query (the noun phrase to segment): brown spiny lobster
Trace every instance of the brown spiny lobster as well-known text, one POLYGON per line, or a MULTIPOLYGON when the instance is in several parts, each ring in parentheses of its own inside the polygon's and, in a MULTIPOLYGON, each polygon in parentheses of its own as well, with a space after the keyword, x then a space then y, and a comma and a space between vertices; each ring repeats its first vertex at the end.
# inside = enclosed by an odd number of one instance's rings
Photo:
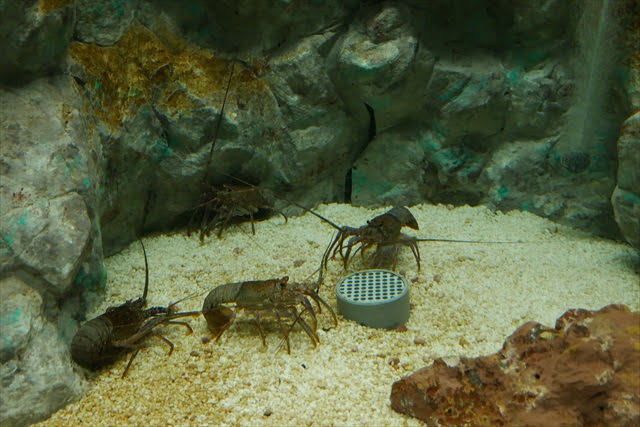
POLYGON ((202 208, 203 212, 199 228, 199 237, 201 242, 214 228, 218 228, 217 237, 220 238, 223 232, 229 226, 231 219, 239 217, 249 217, 253 234, 255 235, 254 217, 262 211, 275 211, 284 217, 286 223, 288 218, 282 211, 276 208, 269 202, 266 194, 267 190, 258 186, 244 185, 223 184, 219 186, 211 186, 208 192, 202 195, 203 202, 196 207, 188 226, 188 235, 191 231, 191 225, 198 209, 202 208))
MULTIPOLYGON (((192 225, 199 221, 199 238, 201 242, 214 228, 218 228, 217 237, 220 238, 225 229, 227 229, 232 219, 240 217, 249 217, 253 234, 255 235, 254 219, 257 214, 266 211, 274 211, 282 215, 286 222, 288 217, 270 202, 271 197, 266 189, 252 185, 240 179, 230 177, 240 184, 228 184, 214 185, 213 180, 209 173, 211 162, 232 80, 235 65, 235 61, 232 63, 220 111, 218 115, 209 153, 204 169, 204 175, 202 181, 202 190, 199 203, 195 206, 187 226, 187 234, 190 235, 193 230, 192 225)), ((226 176, 225 172, 217 171, 226 176)))
POLYGON ((165 307, 158 306, 145 309, 148 289, 149 277, 147 257, 144 245, 141 240, 145 262, 145 283, 142 297, 135 300, 128 300, 123 304, 107 308, 105 313, 84 323, 75 334, 71 342, 70 351, 73 360, 80 365, 89 369, 97 369, 112 363, 128 352, 133 352, 122 376, 124 378, 141 347, 141 340, 149 335, 157 337, 170 346, 169 356, 173 350, 173 343, 153 329, 158 326, 166 324, 177 324, 185 326, 191 334, 192 328, 185 322, 174 320, 186 316, 197 316, 200 312, 178 312, 174 310, 177 302, 165 307))
POLYGON ((310 338, 315 349, 319 340, 317 332, 317 320, 315 311, 309 299, 316 303, 319 313, 323 305, 329 311, 337 327, 337 318, 333 310, 317 293, 319 283, 301 283, 289 282, 289 276, 276 279, 238 282, 219 285, 208 294, 203 304, 202 313, 207 321, 208 327, 216 340, 220 338, 222 334, 234 321, 236 314, 232 309, 222 304, 235 303, 236 308, 253 312, 264 347, 266 345, 265 334, 260 320, 266 316, 275 316, 279 325, 286 343, 287 351, 290 355, 289 333, 295 323, 299 323, 304 331, 310 338), (308 312, 311 320, 311 324, 301 317, 304 312, 308 312), (288 326, 284 323, 283 318, 293 319, 292 324, 288 326), (298 306, 302 306, 302 310, 298 311, 298 306))
POLYGON ((337 234, 325 251, 322 262, 322 268, 326 268, 329 259, 334 259, 339 255, 343 262, 345 270, 351 258, 359 251, 363 257, 364 252, 374 246, 376 247, 370 264, 379 267, 387 253, 388 248, 393 248, 393 267, 395 271, 397 264, 397 257, 400 246, 409 246, 420 270, 420 253, 416 242, 429 239, 420 239, 403 234, 400 229, 407 226, 418 231, 419 227, 415 218, 405 206, 396 206, 385 213, 367 221, 367 224, 360 227, 339 226, 321 215, 298 204, 293 204, 311 213, 338 230, 337 234))
POLYGON ((477 243, 482 244, 505 243, 524 243, 522 242, 481 241, 432 238, 420 238, 407 235, 400 231, 405 226, 417 230, 420 228, 415 218, 405 206, 397 206, 384 213, 368 221, 366 225, 359 227, 339 226, 321 215, 297 203, 288 201, 314 215, 339 231, 327 248, 322 259, 321 269, 326 268, 329 260, 341 257, 345 270, 350 260, 358 251, 364 256, 364 252, 375 245, 375 251, 370 262, 371 266, 379 267, 387 256, 389 250, 393 250, 393 271, 397 266, 397 256, 401 246, 407 246, 411 249, 419 271, 421 258, 417 243, 425 241, 432 242, 477 243))

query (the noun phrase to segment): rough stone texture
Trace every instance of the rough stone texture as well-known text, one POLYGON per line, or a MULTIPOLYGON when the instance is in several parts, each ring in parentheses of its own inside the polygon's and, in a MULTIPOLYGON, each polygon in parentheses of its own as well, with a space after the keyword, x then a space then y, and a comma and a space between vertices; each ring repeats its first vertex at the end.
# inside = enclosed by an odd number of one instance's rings
POLYGON ((135 9, 138 5, 138 1, 134 0, 123 0, 106 2, 99 0, 75 0, 76 12, 75 39, 88 43, 93 43, 101 45, 112 45, 117 41, 131 24, 134 18, 135 9))
MULTIPOLYGON (((101 223, 105 253, 112 253, 131 241, 137 229, 166 227, 196 204, 205 167, 232 63, 201 49, 187 46, 174 39, 161 39, 144 27, 136 26, 129 29, 117 43, 108 47, 73 42, 70 52, 74 62, 72 70, 91 100, 91 113, 100 124, 105 161, 101 185, 101 223)), ((319 176, 335 182, 323 183, 324 199, 333 200, 342 192, 343 183, 335 179, 336 171, 342 180, 353 155, 349 144, 355 133, 327 76, 318 76, 314 69, 322 59, 320 53, 332 34, 307 38, 272 59, 268 70, 259 70, 260 64, 235 63, 231 89, 212 159, 211 175, 220 182, 228 182, 231 175, 254 184, 274 186, 285 184, 297 190, 308 176, 319 176)), ((300 201, 316 202, 306 187, 300 201)))
POLYGON ((73 1, 65 0, 16 0, 0 2, 0 38, 2 42, 0 46, 0 83, 11 83, 28 81, 36 77, 60 70, 74 29, 74 16, 73 1))
MULTIPOLYGON (((500 15, 490 8, 468 5, 466 9, 437 2, 411 9, 402 25, 393 26, 389 17, 402 15, 403 3, 388 2, 362 10, 341 42, 334 82, 354 106, 365 102, 374 109, 378 133, 354 164, 352 200, 358 205, 409 204, 418 200, 459 204, 485 204, 500 210, 522 209, 577 227, 608 235, 617 235, 617 228, 611 214, 610 196, 615 184, 615 144, 617 124, 625 113, 621 97, 608 92, 603 95, 612 106, 611 112, 599 117, 598 145, 586 154, 588 162, 578 155, 560 157, 555 148, 567 139, 567 122, 575 113, 573 104, 583 98, 575 94, 577 66, 559 52, 572 40, 566 33, 573 31, 581 16, 576 10, 589 14, 593 10, 571 7, 570 2, 547 2, 544 7, 521 4, 503 4, 500 15), (413 57, 405 53, 412 50, 398 48, 400 41, 416 39, 418 46, 413 57), (442 22, 432 22, 436 15, 450 27, 442 29, 442 22), (545 17, 545 25, 536 27, 534 23, 545 17), (506 158, 506 152, 518 158, 514 162, 506 158), (525 165, 523 170, 512 168, 525 165)), ((621 80, 611 84, 620 87, 621 80)))
POLYGON ((440 358, 434 364, 396 382, 392 385, 391 404, 394 410, 416 417, 432 425, 639 425, 640 418, 640 312, 630 312, 626 306, 610 305, 598 311, 569 310, 557 320, 555 328, 549 328, 534 322, 525 323, 507 339, 501 351, 494 355, 472 359, 462 358, 456 366, 449 366, 440 358))
MULTIPOLYGON (((333 200, 340 199, 343 191, 345 175, 357 153, 358 146, 357 141, 363 142, 366 137, 367 129, 365 120, 354 122, 346 110, 344 102, 335 89, 327 72, 319 72, 325 65, 324 53, 330 48, 336 37, 336 32, 329 31, 322 35, 314 35, 304 39, 270 59, 266 65, 269 70, 262 69, 264 79, 270 87, 276 99, 291 140, 293 151, 288 154, 295 156, 288 164, 287 175, 291 190, 290 197, 310 207, 319 200, 333 200)), ((365 109, 361 107, 360 114, 366 114, 365 109)))
POLYGON ((14 209, 5 214, 4 219, 9 225, 5 235, 11 242, 7 245, 10 252, 8 263, 2 265, 3 269, 24 269, 30 271, 38 271, 43 279, 53 286, 57 295, 61 295, 68 291, 79 270, 88 245, 91 226, 85 203, 79 193, 72 192, 46 201, 34 203, 25 209, 14 209))
POLYGON ((382 131, 404 119, 415 109, 415 103, 421 102, 423 93, 420 89, 428 77, 434 60, 430 52, 418 49, 418 39, 411 24, 410 11, 406 6, 398 3, 384 3, 373 8, 363 8, 348 30, 335 45, 329 58, 329 66, 332 71, 332 77, 342 96, 353 109, 361 109, 365 102, 375 111, 377 128, 382 131), (394 101, 398 99, 403 99, 402 104, 394 101))
POLYGON ((618 182, 611 199, 617 224, 628 242, 640 251, 640 110, 624 122, 618 145, 619 164, 618 169, 618 182))
POLYGON ((56 410, 79 397, 86 387, 85 382, 75 373, 69 359, 67 343, 63 340, 57 326, 51 323, 44 314, 44 304, 40 293, 15 276, 11 276, 0 281, 0 381, 2 385, 0 389, 0 425, 23 426, 44 419, 56 410))
POLYGON ((106 280, 102 264, 102 246, 95 207, 98 177, 96 162, 99 152, 91 145, 81 107, 66 78, 38 79, 16 89, 0 89, 0 172, 0 278, 4 279, 0 284, 0 379, 2 386, 0 397, 0 425, 24 425, 44 418, 81 394, 80 377, 74 373, 67 346, 78 323, 73 319, 83 307, 75 296, 78 287, 95 290, 102 288, 106 280))
POLYGON ((625 34, 624 41, 630 52, 627 62, 629 73, 626 90, 632 110, 636 111, 622 125, 621 134, 617 144, 618 160, 617 185, 611 197, 615 219, 623 235, 628 242, 640 251, 640 114, 640 50, 638 46, 640 42, 640 4, 636 3, 631 12, 636 20, 630 25, 630 29, 625 34))
POLYGON ((96 187, 95 151, 85 140, 85 125, 66 79, 38 80, 20 89, 0 91, 0 143, 2 147, 0 162, 2 177, 0 184, 0 268, 3 272, 24 271, 45 282, 46 291, 61 295, 69 291, 81 268, 88 274, 96 274, 101 271, 102 255, 100 245, 94 245, 99 235, 94 210, 96 187))
POLYGON ((358 0, 297 1, 283 0, 256 0, 239 2, 235 0, 221 0, 214 3, 207 0, 192 0, 188 5, 170 0, 160 0, 143 2, 139 9, 138 17, 146 25, 152 28, 160 16, 166 16, 173 22, 176 29, 183 34, 190 42, 199 46, 210 47, 218 51, 231 54, 242 53, 243 57, 267 56, 280 47, 295 43, 299 40, 315 34, 321 34, 345 25, 351 14, 361 5, 358 0))

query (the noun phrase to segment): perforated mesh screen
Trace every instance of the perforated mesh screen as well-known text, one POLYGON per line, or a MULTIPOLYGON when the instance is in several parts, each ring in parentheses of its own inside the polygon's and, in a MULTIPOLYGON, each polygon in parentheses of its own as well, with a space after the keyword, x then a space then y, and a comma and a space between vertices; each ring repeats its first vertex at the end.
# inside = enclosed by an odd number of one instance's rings
POLYGON ((367 270, 354 273, 344 278, 342 282, 338 285, 338 296, 347 301, 362 304, 380 304, 395 300, 399 298, 407 292, 408 288, 408 284, 403 277, 391 271, 383 270, 367 270))

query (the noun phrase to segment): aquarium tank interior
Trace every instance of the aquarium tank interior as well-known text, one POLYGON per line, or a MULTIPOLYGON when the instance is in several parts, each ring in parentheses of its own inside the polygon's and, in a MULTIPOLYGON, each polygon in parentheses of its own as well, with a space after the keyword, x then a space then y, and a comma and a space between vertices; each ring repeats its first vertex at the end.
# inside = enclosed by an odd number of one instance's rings
POLYGON ((635 0, 234 0, 4 0, 0 10, 0 425, 125 425, 640 425, 640 3, 635 0))

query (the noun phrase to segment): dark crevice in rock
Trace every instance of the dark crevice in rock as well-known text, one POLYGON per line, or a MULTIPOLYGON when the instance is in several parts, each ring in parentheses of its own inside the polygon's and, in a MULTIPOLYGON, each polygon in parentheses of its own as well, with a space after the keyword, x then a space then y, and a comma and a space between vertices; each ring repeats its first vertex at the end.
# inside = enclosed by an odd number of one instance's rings
MULTIPOLYGON (((359 159, 366 149, 369 144, 375 137, 376 133, 376 129, 375 112, 373 108, 366 103, 364 103, 370 118, 369 122, 369 126, 367 142, 360 150, 353 163, 354 165, 358 159, 359 159)), ((353 165, 347 172, 345 179, 345 188, 344 203, 351 203, 352 187, 352 183, 353 165)))

